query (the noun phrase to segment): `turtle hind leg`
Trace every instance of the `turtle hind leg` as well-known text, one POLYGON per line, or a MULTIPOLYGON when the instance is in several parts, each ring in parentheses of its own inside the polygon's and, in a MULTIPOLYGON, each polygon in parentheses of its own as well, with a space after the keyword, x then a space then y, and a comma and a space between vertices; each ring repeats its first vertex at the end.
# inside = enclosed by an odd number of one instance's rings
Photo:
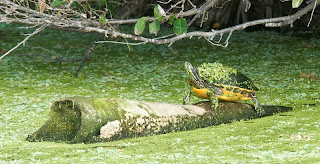
POLYGON ((252 94, 251 96, 253 101, 255 102, 255 106, 253 107, 255 107, 255 111, 261 116, 263 116, 265 113, 264 109, 262 108, 259 102, 257 97, 256 96, 252 94))
POLYGON ((183 104, 184 106, 187 102, 188 104, 190 100, 191 90, 188 90, 187 94, 186 95, 183 99, 183 104))

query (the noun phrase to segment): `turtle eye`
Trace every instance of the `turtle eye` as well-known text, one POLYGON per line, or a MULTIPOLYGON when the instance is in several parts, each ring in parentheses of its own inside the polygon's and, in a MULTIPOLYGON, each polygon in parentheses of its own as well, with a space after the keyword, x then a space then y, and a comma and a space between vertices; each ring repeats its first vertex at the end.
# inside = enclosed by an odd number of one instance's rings
POLYGON ((233 92, 235 93, 239 93, 241 90, 238 88, 234 88, 233 92))

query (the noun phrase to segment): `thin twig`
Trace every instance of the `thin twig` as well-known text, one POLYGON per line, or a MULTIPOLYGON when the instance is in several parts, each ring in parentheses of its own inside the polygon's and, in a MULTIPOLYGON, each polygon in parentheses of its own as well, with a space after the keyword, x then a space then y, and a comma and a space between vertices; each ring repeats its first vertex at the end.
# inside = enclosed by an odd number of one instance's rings
POLYGON ((1 56, 0 59, 1 60, 6 56, 16 49, 23 44, 24 46, 26 42, 29 38, 30 38, 43 30, 47 25, 48 24, 45 24, 35 30, 33 33, 29 34, 28 35, 24 40, 19 43, 14 47, 1 56))
POLYGON ((97 41, 94 43, 112 43, 117 44, 130 45, 134 45, 132 46, 139 45, 146 44, 146 42, 132 43, 124 42, 110 41, 97 41))
POLYGON ((168 38, 172 36, 173 36, 177 35, 173 33, 174 34, 169 34, 167 35, 154 38, 155 40, 160 39, 168 38))
POLYGON ((173 0, 168 0, 167 2, 157 1, 158 3, 167 4, 171 2, 173 0))
MULTIPOLYGON (((96 43, 95 41, 91 46, 91 47, 87 52, 82 58, 80 63, 76 70, 76 72, 74 74, 75 77, 77 77, 80 71, 88 57, 89 57, 94 50, 97 44, 96 43)), ((103 35, 99 35, 96 39, 97 40, 99 40, 103 38, 104 37, 103 35)))
POLYGON ((216 41, 212 42, 210 38, 204 37, 209 43, 215 46, 219 46, 225 48, 228 46, 230 38, 232 34, 232 31, 230 31, 228 36, 225 41, 225 44, 224 45, 220 43, 220 42, 222 38, 222 35, 219 40, 220 41, 216 41), (215 42, 217 43, 214 43, 215 42))
POLYGON ((310 24, 311 23, 314 12, 315 9, 317 5, 317 0, 315 0, 315 3, 311 14, 310 19, 307 25, 308 28, 310 24))
POLYGON ((196 19, 200 17, 200 15, 204 13, 206 11, 213 7, 218 1, 219 0, 211 0, 209 1, 204 4, 198 9, 197 8, 197 12, 196 14, 193 18, 188 24, 189 27, 196 19))

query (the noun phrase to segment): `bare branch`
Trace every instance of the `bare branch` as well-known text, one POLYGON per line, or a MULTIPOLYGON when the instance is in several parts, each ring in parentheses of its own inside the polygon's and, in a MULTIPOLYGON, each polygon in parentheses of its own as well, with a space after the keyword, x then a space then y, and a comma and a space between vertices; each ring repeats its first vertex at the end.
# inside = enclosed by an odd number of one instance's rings
POLYGON ((196 19, 200 17, 200 15, 204 13, 206 11, 211 8, 216 4, 217 4, 218 0, 213 0, 209 1, 204 4, 199 8, 201 9, 198 9, 196 14, 193 18, 188 24, 189 27, 196 19))

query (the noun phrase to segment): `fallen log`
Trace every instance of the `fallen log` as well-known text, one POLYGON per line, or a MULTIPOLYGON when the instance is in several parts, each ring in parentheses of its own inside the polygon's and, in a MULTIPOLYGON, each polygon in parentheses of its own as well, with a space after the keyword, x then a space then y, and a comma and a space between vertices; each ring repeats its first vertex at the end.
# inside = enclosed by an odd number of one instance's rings
MULTIPOLYGON (((211 102, 202 102, 192 105, 181 105, 138 101, 109 98, 97 98, 75 97, 60 99, 54 102, 51 107, 50 116, 49 120, 33 134, 27 137, 27 141, 66 141, 71 143, 86 142, 99 142, 116 140, 126 138, 167 133, 206 127, 223 123, 229 123, 235 121, 252 119, 261 117, 255 111, 253 105, 236 102, 219 102, 219 107, 215 110, 211 110, 211 102)), ((262 106, 266 113, 264 116, 269 116, 279 112, 285 112, 293 109, 291 107, 277 106, 262 106)))

